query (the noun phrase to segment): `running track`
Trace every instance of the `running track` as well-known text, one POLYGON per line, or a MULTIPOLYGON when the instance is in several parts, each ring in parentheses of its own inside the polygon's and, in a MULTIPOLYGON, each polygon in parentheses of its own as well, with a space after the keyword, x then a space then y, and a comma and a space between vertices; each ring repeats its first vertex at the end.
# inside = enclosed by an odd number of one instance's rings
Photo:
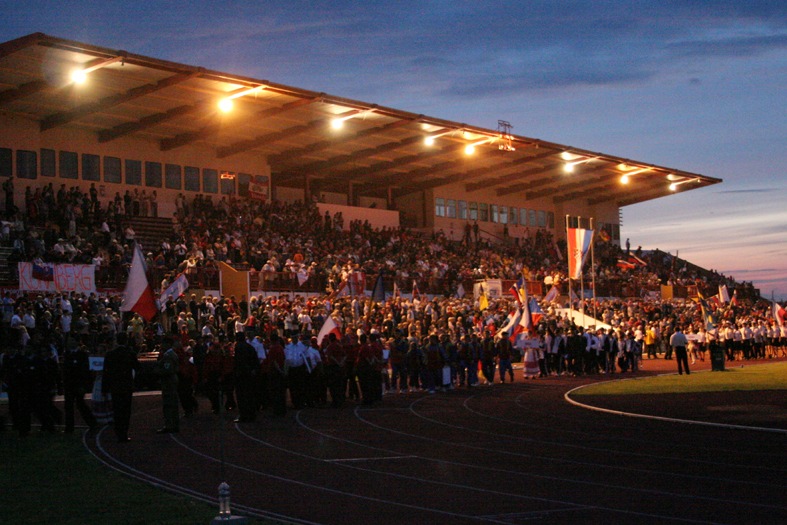
POLYGON ((108 466, 134 478, 205 501, 216 502, 217 485, 224 479, 231 485, 234 514, 306 524, 460 524, 667 523, 787 524, 787 433, 708 427, 595 412, 567 404, 564 393, 589 380, 572 378, 525 381, 518 375, 517 383, 457 390, 431 395, 420 393, 386 396, 381 406, 370 408, 349 404, 342 409, 309 409, 289 412, 284 420, 264 416, 256 422, 236 425, 229 415, 224 423, 206 410, 184 422, 178 435, 157 435, 153 431, 162 421, 159 396, 135 397, 131 444, 116 444, 110 427, 84 440, 89 450, 108 466))

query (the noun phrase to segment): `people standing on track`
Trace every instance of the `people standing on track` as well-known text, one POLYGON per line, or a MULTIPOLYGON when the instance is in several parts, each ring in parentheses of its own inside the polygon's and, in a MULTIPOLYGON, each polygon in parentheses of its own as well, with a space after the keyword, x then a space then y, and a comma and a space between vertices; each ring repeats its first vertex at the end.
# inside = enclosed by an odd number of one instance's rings
POLYGON ((338 341, 335 333, 328 333, 328 343, 325 349, 325 365, 324 369, 326 382, 331 398, 331 406, 334 408, 339 408, 345 403, 347 385, 346 372, 346 367, 347 355, 345 349, 342 344, 338 341))
POLYGON ((134 386, 134 375, 140 371, 140 364, 134 351, 127 345, 128 341, 126 332, 121 332, 117 334, 117 346, 106 353, 104 360, 104 365, 102 377, 102 393, 111 395, 114 421, 113 426, 118 442, 127 442, 131 440, 128 435, 130 423, 134 386))
POLYGON ((670 345, 673 349, 676 357, 679 375, 683 374, 685 369, 686 375, 690 374, 687 351, 686 347, 688 342, 686 337, 682 331, 681 327, 677 326, 675 331, 670 338, 670 345))
POLYGON ((171 433, 175 433, 179 432, 179 422, 180 418, 178 390, 178 379, 179 359, 175 347, 180 347, 182 344, 179 338, 166 337, 162 342, 167 349, 159 357, 156 367, 156 372, 161 382, 161 390, 162 408, 164 420, 164 426, 155 431, 160 434, 171 433))
POLYGON ((487 385, 492 386, 494 382, 496 359, 496 345, 494 340, 490 331, 487 330, 484 338, 481 342, 481 361, 482 373, 485 379, 487 385))
POLYGON ((245 333, 236 331, 235 338, 233 372, 235 381, 234 382, 239 415, 235 420, 236 423, 254 422, 259 405, 257 397, 258 387, 258 381, 260 365, 257 353, 253 346, 246 341, 245 333))
POLYGON ((95 416, 84 400, 85 394, 92 389, 93 381, 89 361, 89 356, 84 346, 73 346, 64 352, 62 366, 65 420, 65 433, 73 433, 75 426, 75 406, 82 418, 89 428, 91 432, 97 430, 97 421, 95 416))
POLYGON ((496 350, 498 357, 498 365, 500 382, 501 384, 505 383, 506 372, 509 377, 509 382, 514 383, 514 376, 512 364, 513 351, 513 347, 507 332, 503 331, 496 345, 496 350))
POLYGON ((268 373, 269 395, 274 416, 280 417, 286 415, 287 368, 285 351, 277 332, 272 332, 270 336, 270 341, 267 351, 267 355, 264 366, 268 373))

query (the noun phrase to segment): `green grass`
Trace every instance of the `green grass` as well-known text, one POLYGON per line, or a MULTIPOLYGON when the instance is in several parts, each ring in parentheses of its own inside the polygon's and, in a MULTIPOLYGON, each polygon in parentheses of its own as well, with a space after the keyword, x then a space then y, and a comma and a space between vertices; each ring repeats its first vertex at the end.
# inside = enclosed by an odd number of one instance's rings
MULTIPOLYGON (((0 433, 0 524, 29 525, 48 523, 64 525, 99 524, 116 525, 147 525, 152 523, 166 525, 197 524, 209 524, 218 513, 218 505, 211 505, 175 495, 123 476, 102 465, 85 450, 80 435, 54 435, 40 434, 35 429, 27 439, 21 439, 9 429, 0 433)), ((251 520, 253 524, 273 523, 251 520)))
POLYGON ((616 381, 594 384, 572 392, 572 396, 595 395, 663 394, 755 390, 787 390, 787 362, 780 362, 771 364, 739 367, 731 367, 723 372, 702 372, 689 375, 666 375, 639 379, 616 381))

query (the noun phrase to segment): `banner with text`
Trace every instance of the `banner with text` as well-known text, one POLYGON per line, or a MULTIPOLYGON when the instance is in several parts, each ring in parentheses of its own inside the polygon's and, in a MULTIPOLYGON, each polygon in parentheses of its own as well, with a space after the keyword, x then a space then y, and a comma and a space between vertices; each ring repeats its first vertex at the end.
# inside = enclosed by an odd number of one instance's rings
POLYGON ((18 262, 19 280, 19 291, 65 292, 76 292, 88 294, 96 292, 95 275, 95 265, 38 263, 30 262, 18 262))

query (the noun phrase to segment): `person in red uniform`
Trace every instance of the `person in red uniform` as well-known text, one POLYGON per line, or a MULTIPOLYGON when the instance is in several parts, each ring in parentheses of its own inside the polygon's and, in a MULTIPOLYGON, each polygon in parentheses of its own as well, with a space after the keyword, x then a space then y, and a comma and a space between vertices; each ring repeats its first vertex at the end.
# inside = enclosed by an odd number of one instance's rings
POLYGON ((190 339, 186 345, 177 345, 175 348, 179 361, 178 370, 178 393, 181 405, 187 418, 192 417, 197 410, 198 404, 194 394, 197 381, 197 371, 192 358, 193 349, 196 344, 195 341, 190 339))
POLYGON ((270 398, 274 416, 284 416, 286 412, 286 387, 287 389, 285 362, 285 352, 278 334, 274 331, 271 335, 266 358, 264 362, 264 366, 269 378, 270 398))
POLYGON ((365 405, 371 405, 376 401, 375 390, 375 384, 379 384, 379 376, 376 347, 370 343, 366 334, 361 334, 360 339, 360 345, 356 359, 356 369, 362 397, 362 403, 365 405))
POLYGON ((345 347, 337 341, 336 333, 328 333, 328 343, 325 349, 325 376, 327 384, 331 397, 331 406, 334 408, 340 408, 345 402, 347 385, 346 364, 348 358, 345 347))

